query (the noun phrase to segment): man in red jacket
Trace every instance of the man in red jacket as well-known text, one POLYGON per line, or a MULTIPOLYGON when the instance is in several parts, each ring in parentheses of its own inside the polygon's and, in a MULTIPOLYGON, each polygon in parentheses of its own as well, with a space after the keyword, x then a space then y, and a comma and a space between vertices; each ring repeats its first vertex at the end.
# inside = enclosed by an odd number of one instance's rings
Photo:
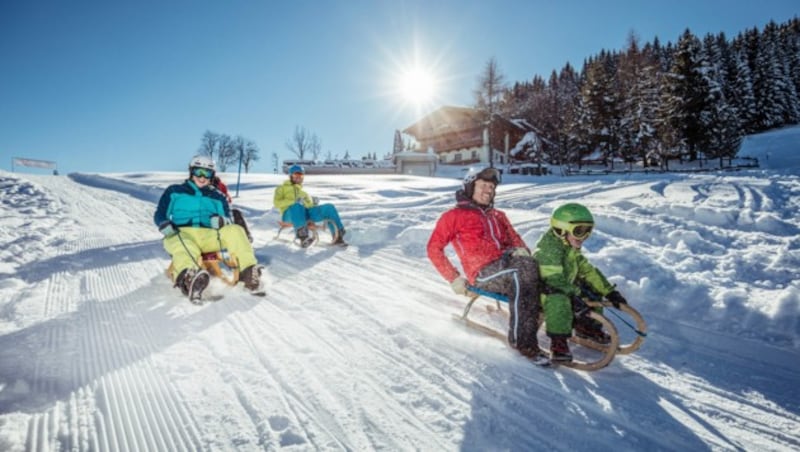
POLYGON ((504 213, 493 207, 496 186, 501 182, 500 172, 493 167, 478 170, 470 170, 464 178, 463 189, 456 191, 456 206, 442 215, 438 221, 427 245, 427 254, 435 268, 449 283, 456 294, 467 295, 467 283, 489 291, 504 294, 508 300, 510 316, 508 342, 522 354, 537 361, 546 362, 547 356, 539 350, 536 335, 540 310, 538 283, 538 267, 529 250, 504 213), (465 275, 461 274, 445 255, 444 250, 447 245, 452 245, 459 259, 465 275))

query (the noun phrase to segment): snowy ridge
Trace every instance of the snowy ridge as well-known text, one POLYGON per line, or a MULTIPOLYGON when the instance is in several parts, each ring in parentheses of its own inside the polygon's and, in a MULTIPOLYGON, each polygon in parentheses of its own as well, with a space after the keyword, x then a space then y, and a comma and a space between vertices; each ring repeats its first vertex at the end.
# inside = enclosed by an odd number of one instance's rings
MULTIPOLYGON (((237 205, 247 211, 258 259, 267 266, 267 297, 262 299, 213 281, 209 290, 226 295, 222 301, 198 307, 187 302, 163 275, 169 261, 151 219, 158 193, 184 176, 176 173, 38 176, 1 173, 0 266, 0 450, 523 450, 795 450, 800 447, 800 403, 795 386, 800 372, 800 277, 800 242, 795 210, 800 203, 800 176, 754 171, 716 175, 644 175, 623 178, 506 178, 496 200, 531 246, 546 229, 550 211, 564 201, 581 200, 595 212, 599 228, 586 245, 586 255, 614 281, 648 321, 649 337, 636 354, 617 357, 608 368, 593 373, 535 367, 498 342, 476 334, 449 319, 465 306, 427 262, 425 246, 436 218, 453 203, 456 179, 395 176, 313 176, 305 187, 319 198, 337 203, 352 245, 345 250, 317 247, 304 251, 284 241, 274 241, 277 213, 270 209, 273 189, 285 176, 245 175, 237 205)), ((502 327, 480 301, 474 312, 481 320, 502 327)))

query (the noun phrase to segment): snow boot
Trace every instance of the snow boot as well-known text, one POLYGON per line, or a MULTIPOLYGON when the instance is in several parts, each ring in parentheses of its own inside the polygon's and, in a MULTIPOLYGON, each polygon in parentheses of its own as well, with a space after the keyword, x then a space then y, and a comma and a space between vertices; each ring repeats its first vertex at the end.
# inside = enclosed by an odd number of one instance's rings
POLYGON ((571 362, 573 358, 568 345, 566 336, 555 336, 550 338, 551 340, 551 360, 554 362, 571 362))
POLYGON ((345 229, 340 229, 342 230, 338 230, 335 238, 332 243, 332 245, 342 246, 344 247, 349 245, 345 242, 343 238, 346 232, 345 229))
POLYGON ((611 338, 602 328, 602 324, 591 318, 583 318, 576 320, 574 326, 574 335, 577 337, 590 340, 599 344, 606 345, 611 342, 611 338))
POLYGON ((313 242, 313 236, 309 232, 307 226, 300 227, 296 231, 296 239, 300 241, 300 246, 303 248, 308 248, 313 242))
POLYGON ((546 353, 545 353, 539 349, 538 345, 535 345, 531 347, 523 347, 518 349, 519 353, 521 354, 530 360, 535 364, 541 366, 550 366, 550 360, 546 353))
POLYGON ((180 287, 182 293, 190 299, 190 301, 194 302, 201 299, 202 293, 208 285, 210 280, 209 274, 204 270, 184 269, 179 275, 175 282, 176 286, 180 287))
POLYGON ((259 265, 253 265, 246 268, 239 274, 239 281, 243 282, 246 289, 252 293, 257 294, 261 294, 264 292, 261 288, 261 277, 263 266, 259 265))

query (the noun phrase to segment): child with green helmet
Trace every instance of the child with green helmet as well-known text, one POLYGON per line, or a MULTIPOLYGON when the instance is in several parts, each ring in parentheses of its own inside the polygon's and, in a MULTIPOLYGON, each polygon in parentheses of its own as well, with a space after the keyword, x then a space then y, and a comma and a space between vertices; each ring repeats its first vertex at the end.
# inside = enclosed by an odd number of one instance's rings
POLYGON ((579 203, 568 203, 559 207, 553 212, 550 222, 551 227, 538 241, 534 255, 539 265, 540 278, 544 287, 541 297, 547 325, 547 334, 551 340, 551 352, 553 361, 571 361, 572 357, 567 341, 574 327, 576 336, 583 337, 602 343, 607 343, 611 340, 598 322, 584 315, 588 310, 581 298, 581 286, 586 285, 589 289, 606 298, 617 307, 627 302, 624 298, 597 268, 592 265, 581 252, 582 243, 591 235, 595 225, 593 217, 589 209, 579 203))

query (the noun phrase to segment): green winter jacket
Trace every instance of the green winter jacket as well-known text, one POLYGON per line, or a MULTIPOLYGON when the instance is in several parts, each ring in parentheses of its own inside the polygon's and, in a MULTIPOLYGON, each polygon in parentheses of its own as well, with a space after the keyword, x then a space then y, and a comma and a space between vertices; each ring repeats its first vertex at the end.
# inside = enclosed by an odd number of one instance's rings
POLYGON ((604 296, 613 291, 614 287, 598 269, 592 265, 580 251, 572 248, 566 240, 557 236, 551 228, 542 237, 537 244, 534 256, 539 265, 540 278, 550 292, 558 292, 570 297, 580 295, 580 288, 575 284, 579 281, 585 281, 599 295, 604 296))
POLYGON ((566 240, 557 236, 551 227, 542 237, 537 244, 534 256, 539 266, 540 280, 545 286, 541 297, 542 307, 545 315, 547 335, 553 337, 560 336, 569 337, 572 331, 573 317, 571 298, 581 293, 577 283, 582 280, 593 290, 603 296, 611 292, 614 288, 600 271, 590 264, 580 251, 572 248, 566 240))
POLYGON ((303 199, 303 205, 307 208, 313 207, 313 198, 303 191, 301 184, 293 184, 290 179, 289 179, 275 189, 273 203, 276 208, 280 211, 281 215, 299 199, 303 199))

